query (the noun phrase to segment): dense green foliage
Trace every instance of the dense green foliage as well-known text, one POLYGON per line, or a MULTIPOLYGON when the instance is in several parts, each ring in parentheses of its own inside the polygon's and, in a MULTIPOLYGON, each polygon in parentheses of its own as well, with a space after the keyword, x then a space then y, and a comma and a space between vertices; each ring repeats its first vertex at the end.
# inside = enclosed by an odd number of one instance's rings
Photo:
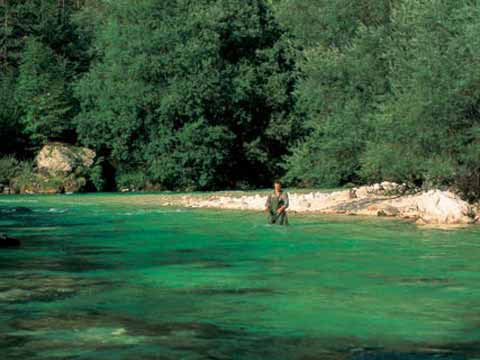
POLYGON ((45 143, 50 140, 68 139, 68 133, 73 130, 70 119, 69 113, 73 107, 69 103, 69 98, 66 91, 65 70, 63 64, 57 64, 53 50, 46 46, 41 42, 32 37, 27 40, 20 65, 16 91, 17 103, 22 110, 23 115, 21 119, 25 131, 35 145, 45 143))
POLYGON ((478 66, 480 34, 480 0, 202 0, 140 1, 72 0, 1 0, 0 5, 0 152, 23 158, 30 156, 45 142, 57 140, 88 146, 96 150, 103 169, 95 168, 97 188, 110 187, 144 189, 210 189, 266 186, 275 177, 282 177, 291 184, 309 186, 331 186, 389 180, 428 186, 452 186, 469 199, 480 198, 480 70, 478 66))
POLYGON ((20 169, 19 168, 19 161, 12 156, 2 156, 4 157, 0 157, 0 184, 8 184, 10 180, 18 175, 20 169))
POLYGON ((50 140, 76 141, 75 132, 71 121, 79 107, 70 89, 77 76, 88 69, 89 59, 87 38, 73 21, 75 12, 82 8, 84 1, 26 0, 19 1, 1 0, 0 5, 0 96, 2 106, 0 110, 0 153, 14 153, 22 157, 29 155, 39 146, 50 140))
POLYGON ((369 119, 377 110, 377 105, 389 94, 388 61, 385 57, 385 40, 390 34, 390 8, 386 1, 371 0, 359 1, 350 1, 317 0, 304 2, 298 1, 286 1, 280 13, 284 12, 288 19, 291 13, 295 16, 294 23, 300 25, 299 29, 294 28, 302 40, 304 33, 309 35, 304 44, 305 48, 302 63, 304 78, 298 88, 298 111, 305 116, 304 125, 309 134, 306 139, 294 148, 292 154, 287 160, 288 180, 310 186, 333 186, 359 181, 360 159, 367 141, 373 133, 369 119), (315 32, 312 28, 317 24, 311 19, 312 15, 320 18, 325 31, 315 32), (369 11, 374 8, 376 12, 369 11))
POLYGON ((249 184, 268 184, 272 177, 280 175, 280 161, 292 140, 293 121, 290 115, 294 105, 293 93, 296 76, 295 55, 283 29, 275 22, 271 9, 261 0, 252 0, 241 3, 237 1, 197 1, 194 6, 190 1, 177 1, 175 7, 156 1, 142 1, 134 9, 126 2, 120 1, 111 6, 108 20, 99 27, 94 47, 97 58, 90 71, 77 85, 76 93, 82 105, 82 111, 77 118, 78 133, 83 143, 94 148, 115 162, 120 176, 127 172, 143 172, 148 180, 165 188, 207 189, 237 186, 243 182, 249 184))
POLYGON ((390 180, 428 186, 453 186, 469 199, 479 198, 480 194, 479 126, 480 122, 480 75, 478 65, 480 30, 480 1, 410 0, 392 1, 367 0, 361 1, 287 0, 279 5, 279 12, 291 25, 304 47, 304 57, 301 61, 304 77, 298 88, 298 111, 305 116, 305 126, 309 135, 293 149, 291 156, 287 158, 287 179, 307 185, 339 185, 350 182, 368 182, 390 180), (318 16, 326 31, 316 33, 311 29, 317 25, 308 20, 312 16, 318 16))
POLYGON ((390 63, 389 79, 392 93, 372 117, 374 132, 362 157, 362 172, 368 179, 390 178, 394 180, 414 180, 437 186, 453 184, 469 198, 479 197, 480 193, 479 173, 480 167, 480 71, 478 67, 480 35, 480 1, 404 1, 397 10, 392 22, 392 34, 387 43, 387 57, 390 63))

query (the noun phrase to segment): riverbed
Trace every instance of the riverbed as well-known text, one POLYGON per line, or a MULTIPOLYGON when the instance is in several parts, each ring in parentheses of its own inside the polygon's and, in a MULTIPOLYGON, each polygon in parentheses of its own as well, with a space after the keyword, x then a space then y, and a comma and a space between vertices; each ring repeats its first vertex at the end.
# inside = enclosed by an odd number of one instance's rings
POLYGON ((448 231, 418 227, 408 221, 374 218, 291 214, 289 227, 268 226, 263 213, 156 206, 154 202, 137 202, 134 194, 26 196, 4 196, 0 198, 0 231, 22 239, 21 249, 0 249, 0 350, 4 359, 328 359, 376 360, 382 359, 480 359, 480 229, 476 227, 448 231))

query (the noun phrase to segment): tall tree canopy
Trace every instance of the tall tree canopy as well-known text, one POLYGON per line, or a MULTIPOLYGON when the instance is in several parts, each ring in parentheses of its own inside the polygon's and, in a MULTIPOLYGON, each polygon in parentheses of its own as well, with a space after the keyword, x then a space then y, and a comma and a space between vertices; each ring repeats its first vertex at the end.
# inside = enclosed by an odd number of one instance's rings
POLYGON ((372 116, 373 133, 369 139, 366 150, 362 157, 362 174, 367 180, 389 179, 400 181, 416 181, 425 183, 430 186, 448 186, 452 184, 469 199, 480 196, 480 71, 478 67, 480 35, 480 1, 421 1, 405 0, 396 10, 392 19, 392 34, 386 41, 385 57, 389 60, 391 94, 372 116))
MULTIPOLYGON (((101 183, 147 189, 202 189, 265 187, 276 176, 295 186, 339 186, 389 180, 425 186, 453 188, 470 200, 480 198, 480 71, 478 66, 480 33, 480 0, 136 0, 0 0, 0 153, 30 159, 42 143, 58 140, 96 148, 104 171, 97 174, 101 183)), ((4 163, 17 164, 10 156, 4 163)))
POLYGON ((16 92, 17 104, 22 110, 23 115, 21 119, 25 131, 30 137, 33 144, 43 144, 50 140, 72 139, 73 126, 71 122, 72 98, 68 93, 66 78, 66 65, 61 57, 56 57, 52 49, 34 38, 29 38, 26 43, 20 66, 16 92))
POLYGON ((391 5, 388 1, 372 0, 353 1, 311 0, 303 1, 288 0, 279 9, 287 23, 291 23, 298 42, 304 45, 303 57, 300 61, 304 76, 298 88, 298 114, 303 116, 305 131, 310 135, 292 149, 292 154, 287 159, 287 180, 307 186, 336 186, 351 182, 359 181, 360 158, 371 130, 369 123, 369 118, 379 103, 389 92, 388 71, 388 62, 383 55, 385 51, 384 39, 389 36, 391 5), (312 16, 318 17, 320 25, 313 21, 312 16), (310 28, 323 29, 316 32, 310 28))
POLYGON ((268 4, 264 0, 234 1, 180 1, 165 2, 141 0, 133 8, 127 0, 114 3, 97 36, 94 52, 100 55, 91 70, 78 84, 76 93, 82 104, 82 111, 77 119, 79 137, 85 144, 94 147, 112 159, 119 172, 143 171, 151 181, 166 188, 181 188, 202 189, 237 186, 242 183, 260 185, 269 183, 271 178, 280 174, 280 160, 295 137, 295 120, 291 115, 294 104, 293 92, 297 75, 295 63, 295 50, 288 39, 284 30, 276 21, 268 4))
POLYGON ((75 141, 71 120, 78 109, 78 104, 70 90, 77 76, 88 69, 90 57, 88 53, 89 43, 84 31, 80 29, 74 20, 77 13, 85 4, 85 0, 66 1, 50 0, 1 0, 0 5, 0 73, 0 96, 2 107, 0 111, 0 153, 15 153, 22 157, 46 141, 59 139, 71 142, 75 141))
POLYGON ((298 112, 305 117, 305 126, 309 135, 292 149, 292 153, 287 159, 287 178, 293 182, 313 186, 340 185, 350 182, 358 183, 389 180, 434 186, 452 186, 471 199, 480 197, 480 160, 478 146, 479 99, 478 44, 480 33, 479 1, 413 0, 386 1, 382 0, 342 1, 314 0, 299 1, 285 0, 278 5, 283 21, 290 24, 299 42, 305 45, 301 67, 305 75, 298 88, 298 112), (319 29, 313 21, 298 21, 312 16, 319 16, 322 32, 310 31, 309 27, 319 29), (295 7, 301 11, 285 11, 295 7))

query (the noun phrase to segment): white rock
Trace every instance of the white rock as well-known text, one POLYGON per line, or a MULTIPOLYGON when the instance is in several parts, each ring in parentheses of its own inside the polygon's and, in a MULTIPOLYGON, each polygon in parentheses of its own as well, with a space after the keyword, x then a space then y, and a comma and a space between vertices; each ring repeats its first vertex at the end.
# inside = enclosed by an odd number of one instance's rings
POLYGON ((96 155, 94 151, 87 148, 73 146, 68 144, 60 143, 51 143, 44 146, 36 157, 36 163, 39 170, 49 173, 63 173, 67 174, 72 172, 78 166, 88 167, 92 166, 96 155))
POLYGON ((450 192, 437 190, 432 190, 417 196, 417 205, 421 223, 432 224, 469 224, 475 221, 471 215, 473 214, 473 210, 469 204, 461 199, 456 195, 450 192))

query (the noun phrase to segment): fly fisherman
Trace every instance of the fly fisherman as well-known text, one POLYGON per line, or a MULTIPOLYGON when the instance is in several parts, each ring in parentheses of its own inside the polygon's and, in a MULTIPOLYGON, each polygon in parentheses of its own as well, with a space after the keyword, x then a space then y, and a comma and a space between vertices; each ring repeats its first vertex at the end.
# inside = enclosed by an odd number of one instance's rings
POLYGON ((265 209, 268 213, 268 224, 288 225, 288 216, 286 210, 289 205, 289 201, 288 194, 282 191, 280 182, 275 180, 274 185, 274 192, 268 196, 265 206, 265 209))

